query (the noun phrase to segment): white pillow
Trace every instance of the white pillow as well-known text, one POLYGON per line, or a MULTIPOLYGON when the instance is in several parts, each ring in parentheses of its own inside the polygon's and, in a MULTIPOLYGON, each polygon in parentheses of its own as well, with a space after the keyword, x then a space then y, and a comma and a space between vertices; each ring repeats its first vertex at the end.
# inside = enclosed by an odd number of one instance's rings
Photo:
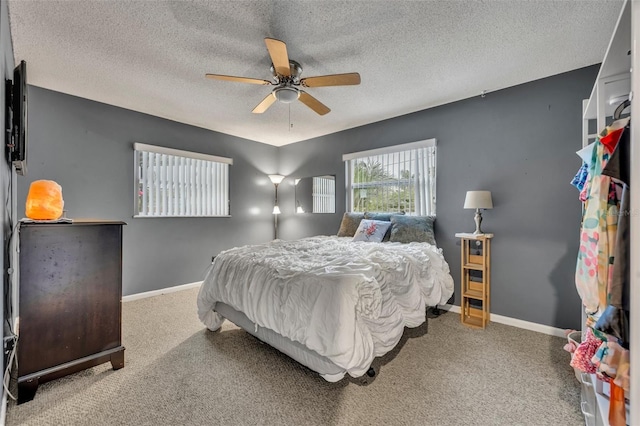
POLYGON ((364 219, 360 222, 352 241, 380 242, 381 242, 387 231, 391 227, 391 222, 374 220, 364 219))

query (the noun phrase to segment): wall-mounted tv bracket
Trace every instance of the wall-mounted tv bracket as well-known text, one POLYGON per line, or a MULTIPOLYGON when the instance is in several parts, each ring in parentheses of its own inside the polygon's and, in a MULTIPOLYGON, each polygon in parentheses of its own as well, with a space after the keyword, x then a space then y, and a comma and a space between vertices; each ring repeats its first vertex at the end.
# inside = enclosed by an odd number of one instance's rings
MULTIPOLYGON (((13 129, 13 84, 12 80, 6 79, 5 82, 5 118, 6 140, 6 148, 8 154, 14 151, 15 145, 13 137, 14 134, 13 129)), ((6 158, 10 158, 9 154, 6 158)))

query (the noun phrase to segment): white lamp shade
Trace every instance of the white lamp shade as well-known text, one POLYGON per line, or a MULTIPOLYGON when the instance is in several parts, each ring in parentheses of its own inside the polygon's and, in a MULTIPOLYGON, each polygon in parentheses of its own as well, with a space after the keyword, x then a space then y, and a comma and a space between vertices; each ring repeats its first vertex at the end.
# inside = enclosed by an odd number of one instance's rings
POLYGON ((268 176, 272 182, 272 183, 276 184, 280 184, 283 180, 286 177, 282 175, 273 174, 275 175, 268 175, 268 176))
POLYGON ((298 206, 296 210, 296 213, 305 213, 304 209, 300 206, 298 206))
POLYGON ((275 215, 281 214, 281 213, 280 209, 278 205, 275 205, 273 209, 273 212, 271 212, 275 215))
POLYGON ((467 191, 464 204, 464 209, 492 209, 493 207, 492 199, 490 191, 467 191))

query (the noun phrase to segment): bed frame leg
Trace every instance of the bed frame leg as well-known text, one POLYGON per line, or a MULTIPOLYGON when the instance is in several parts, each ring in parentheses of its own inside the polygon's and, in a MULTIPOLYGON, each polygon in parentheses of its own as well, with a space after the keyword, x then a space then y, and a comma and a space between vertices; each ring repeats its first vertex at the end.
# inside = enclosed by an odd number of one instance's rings
POLYGON ((376 373, 373 367, 370 367, 366 373, 368 375, 366 376, 373 377, 377 374, 376 373))
POLYGON ((433 307, 429 307, 427 310, 427 316, 431 318, 435 318, 441 315, 441 314, 445 311, 437 307, 437 305, 433 307))

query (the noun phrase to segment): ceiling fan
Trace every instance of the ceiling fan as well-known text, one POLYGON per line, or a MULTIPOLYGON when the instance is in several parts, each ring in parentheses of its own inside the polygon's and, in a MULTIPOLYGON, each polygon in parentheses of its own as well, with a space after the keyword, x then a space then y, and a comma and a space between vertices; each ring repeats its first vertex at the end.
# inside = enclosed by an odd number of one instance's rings
POLYGON ((273 75, 272 81, 260 79, 214 74, 206 74, 206 77, 211 79, 244 83, 262 85, 272 85, 276 86, 251 112, 256 113, 263 113, 277 100, 284 103, 289 103, 299 100, 319 115, 326 115, 330 109, 308 93, 300 89, 299 86, 315 88, 330 86, 355 85, 360 84, 360 73, 349 73, 300 78, 302 71, 302 66, 296 61, 289 59, 287 52, 286 44, 282 41, 270 38, 264 38, 272 62, 271 71, 273 75))

